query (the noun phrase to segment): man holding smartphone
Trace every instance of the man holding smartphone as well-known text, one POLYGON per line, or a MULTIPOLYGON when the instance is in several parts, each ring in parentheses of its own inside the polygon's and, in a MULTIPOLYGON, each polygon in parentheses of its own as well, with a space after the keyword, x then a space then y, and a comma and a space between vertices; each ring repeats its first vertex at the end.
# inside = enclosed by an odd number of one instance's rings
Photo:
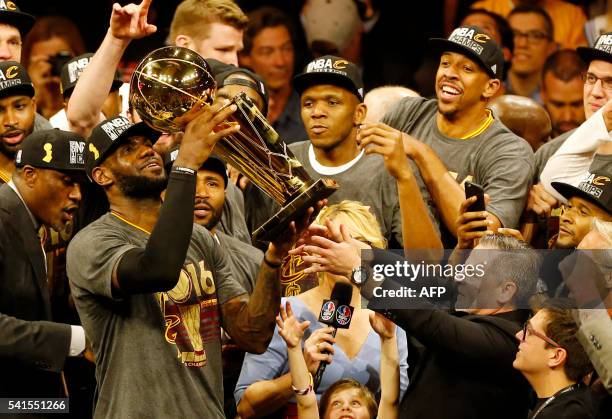
POLYGON ((358 137, 363 147, 377 143, 377 138, 393 138, 403 141, 405 151, 416 163, 447 229, 442 235, 446 246, 455 246, 457 231, 455 222, 459 214, 458 210, 465 196, 461 183, 469 179, 483 186, 491 200, 488 206, 492 230, 502 227, 516 228, 523 208, 533 172, 533 153, 527 142, 515 135, 496 119, 488 107, 488 103, 500 89, 504 62, 501 48, 488 34, 476 27, 460 27, 455 30, 448 39, 431 39, 432 46, 442 53, 436 79, 436 99, 406 97, 399 102, 387 113, 382 123, 367 125, 361 129, 358 137))

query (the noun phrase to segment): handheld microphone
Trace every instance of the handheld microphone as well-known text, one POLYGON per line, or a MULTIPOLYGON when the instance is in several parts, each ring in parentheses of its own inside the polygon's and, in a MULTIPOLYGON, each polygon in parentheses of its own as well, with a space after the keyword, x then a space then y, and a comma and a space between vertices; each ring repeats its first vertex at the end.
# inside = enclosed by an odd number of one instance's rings
MULTIPOLYGON (((350 304, 352 293, 352 286, 344 282, 336 282, 332 290, 331 296, 329 300, 324 300, 321 309, 318 321, 334 328, 331 336, 335 337, 338 328, 349 328, 354 309, 350 304)), ((328 363, 322 360, 313 379, 313 389, 316 391, 320 384, 324 372, 328 363)), ((321 353, 330 354, 328 350, 321 353)))

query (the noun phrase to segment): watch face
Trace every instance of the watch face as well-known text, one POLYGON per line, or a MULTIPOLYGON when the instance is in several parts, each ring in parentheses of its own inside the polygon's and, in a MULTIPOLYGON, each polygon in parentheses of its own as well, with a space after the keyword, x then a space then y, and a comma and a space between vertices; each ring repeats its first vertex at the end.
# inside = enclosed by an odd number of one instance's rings
POLYGON ((357 268, 353 271, 352 276, 353 282, 358 285, 362 284, 364 279, 363 271, 362 270, 360 266, 359 268, 357 268))

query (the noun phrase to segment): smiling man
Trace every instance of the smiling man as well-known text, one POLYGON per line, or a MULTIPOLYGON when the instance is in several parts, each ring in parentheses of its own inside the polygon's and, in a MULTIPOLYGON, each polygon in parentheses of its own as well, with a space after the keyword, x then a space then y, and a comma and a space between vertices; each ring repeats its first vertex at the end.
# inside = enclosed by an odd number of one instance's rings
POLYGON ((592 229, 593 218, 597 218, 603 221, 612 221, 612 155, 596 155, 589 170, 584 176, 583 181, 576 186, 554 181, 552 185, 558 193, 562 195, 568 202, 560 218, 559 232, 554 247, 559 248, 574 249, 592 229))
POLYGON ((515 135, 493 116, 487 105, 500 89, 504 62, 501 48, 487 33, 476 27, 461 27, 454 30, 448 39, 432 39, 431 44, 440 54, 440 62, 436 77, 436 99, 414 98, 404 98, 389 111, 381 124, 367 125, 361 129, 358 139, 364 141, 370 136, 385 134, 395 136, 402 130, 405 152, 416 162, 435 206, 448 230, 443 237, 446 246, 454 247, 456 234, 458 211, 465 197, 462 185, 464 181, 469 180, 482 185, 491 198, 486 210, 490 213, 491 229, 502 227, 516 228, 530 182, 533 168, 533 153, 528 143, 515 135))

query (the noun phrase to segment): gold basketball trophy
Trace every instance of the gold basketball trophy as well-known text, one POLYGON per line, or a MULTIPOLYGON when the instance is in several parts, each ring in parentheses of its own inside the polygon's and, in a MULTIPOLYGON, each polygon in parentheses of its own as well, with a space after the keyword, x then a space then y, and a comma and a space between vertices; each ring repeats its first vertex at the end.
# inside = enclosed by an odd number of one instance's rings
MULTIPOLYGON (((253 233, 252 240, 257 241, 270 241, 287 229, 290 222, 303 216, 309 207, 314 206, 316 202, 329 196, 339 188, 333 179, 312 179, 273 128, 253 103, 243 92, 234 97, 228 105, 235 104, 238 110, 216 129, 221 130, 229 124, 240 124, 240 131, 225 137, 216 144, 214 151, 249 179, 261 190, 280 205, 281 209, 253 233)), ((181 132, 189 121, 195 117, 202 106, 210 106, 214 100, 216 85, 209 66, 205 60, 195 52, 184 47, 170 46, 158 49, 147 55, 136 68, 131 79, 129 102, 145 123, 157 130, 167 133, 181 132)))

